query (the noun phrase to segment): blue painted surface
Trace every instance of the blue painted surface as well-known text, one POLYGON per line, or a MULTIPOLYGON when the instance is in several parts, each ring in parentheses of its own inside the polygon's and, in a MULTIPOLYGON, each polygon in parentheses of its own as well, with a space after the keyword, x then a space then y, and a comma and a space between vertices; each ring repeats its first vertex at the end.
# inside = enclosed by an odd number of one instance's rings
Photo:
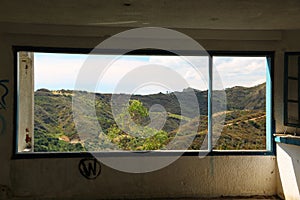
POLYGON ((272 151, 273 147, 272 146, 272 136, 273 132, 272 127, 272 86, 271 67, 271 58, 267 57, 266 62, 267 67, 266 72, 266 150, 271 151, 272 151))
POLYGON ((209 60, 209 80, 208 97, 208 151, 211 152, 213 147, 212 146, 212 113, 212 91, 213 73, 212 69, 213 65, 212 61, 212 57, 210 55, 209 60))
POLYGON ((280 143, 290 144, 300 146, 300 137, 298 138, 292 137, 288 137, 276 136, 275 138, 275 142, 280 143))

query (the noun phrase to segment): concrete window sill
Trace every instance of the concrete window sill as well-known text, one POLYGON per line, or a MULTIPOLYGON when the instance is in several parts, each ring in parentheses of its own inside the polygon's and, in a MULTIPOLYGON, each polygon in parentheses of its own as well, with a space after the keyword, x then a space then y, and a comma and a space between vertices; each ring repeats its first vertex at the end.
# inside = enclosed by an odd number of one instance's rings
POLYGON ((276 134, 274 135, 275 137, 275 142, 280 143, 290 144, 300 146, 300 136, 297 136, 285 134, 276 134))

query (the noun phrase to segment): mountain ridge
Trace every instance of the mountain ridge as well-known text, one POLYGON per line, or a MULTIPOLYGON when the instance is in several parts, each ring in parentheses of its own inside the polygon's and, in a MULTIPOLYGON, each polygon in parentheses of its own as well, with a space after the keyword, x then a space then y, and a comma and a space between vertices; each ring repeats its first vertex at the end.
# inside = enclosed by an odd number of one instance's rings
MULTIPOLYGON (((47 89, 39 89, 34 93, 35 99, 35 116, 34 120, 35 126, 35 151, 49 151, 49 149, 55 151, 81 151, 85 148, 80 145, 80 139, 73 121, 72 98, 75 92, 71 90, 56 90, 52 91, 47 89), (78 141, 77 144, 70 144, 74 141, 78 141), (72 142, 65 142, 69 140, 72 142)), ((132 95, 131 99, 140 101, 149 110, 153 104, 159 104, 164 107, 168 114, 166 122, 162 130, 173 134, 175 130, 179 127, 181 119, 192 119, 198 116, 194 110, 198 108, 203 119, 207 116, 207 91, 200 91, 192 88, 188 88, 180 92, 171 92, 167 94, 161 93, 145 95, 132 95), (179 95, 184 101, 189 102, 193 97, 190 93, 190 89, 194 91, 199 104, 192 106, 183 108, 183 113, 177 98, 179 95)), ((228 88, 223 91, 213 91, 213 96, 214 102, 217 102, 220 107, 225 108, 230 111, 243 110, 255 110, 258 112, 265 112, 265 90, 266 84, 264 83, 253 87, 243 87, 239 86, 228 88), (226 94, 227 104, 222 99, 225 91, 226 94)), ((115 122, 111 109, 111 100, 112 94, 95 93, 95 107, 97 119, 105 134, 115 122)), ((88 124, 92 122, 82 115, 80 120, 84 121, 88 124)), ((129 94, 113 94, 117 96, 128 95, 129 94)), ((81 91, 78 93, 90 93, 85 91, 81 91)), ((202 129, 205 128, 202 123, 202 129)), ((94 138, 99 137, 95 135, 94 138)))

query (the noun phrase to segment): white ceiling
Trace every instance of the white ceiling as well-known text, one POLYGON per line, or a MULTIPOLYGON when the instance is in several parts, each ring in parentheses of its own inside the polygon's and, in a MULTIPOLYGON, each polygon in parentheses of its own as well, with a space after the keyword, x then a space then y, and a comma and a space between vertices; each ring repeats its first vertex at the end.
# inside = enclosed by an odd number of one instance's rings
POLYGON ((40 24, 75 25, 105 26, 130 27, 156 26, 160 27, 175 28, 208 29, 241 30, 247 30, 251 29, 260 30, 273 30, 300 29, 300 0, 46 0, 0 0, 0 22, 40 24))

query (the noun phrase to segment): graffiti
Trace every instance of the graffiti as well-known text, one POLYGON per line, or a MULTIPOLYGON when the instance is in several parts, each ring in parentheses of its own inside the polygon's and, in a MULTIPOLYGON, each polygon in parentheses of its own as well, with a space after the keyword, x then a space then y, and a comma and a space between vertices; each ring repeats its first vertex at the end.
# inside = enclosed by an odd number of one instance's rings
POLYGON ((5 98, 6 97, 8 93, 8 89, 6 85, 6 83, 10 82, 7 80, 0 80, 0 87, 1 85, 4 89, 4 93, 0 95, 1 99, 0 97, 0 109, 6 109, 7 107, 6 103, 5 98))
MULTIPOLYGON (((8 94, 8 88, 6 84, 10 81, 6 80, 0 80, 0 110, 2 109, 6 109, 7 107, 6 101, 5 99, 8 94)), ((6 122, 4 117, 0 113, 0 134, 4 134, 4 133, 6 130, 6 122)))
POLYGON ((12 197, 12 191, 8 186, 4 185, 0 185, 0 199, 11 199, 12 197))
POLYGON ((6 124, 5 119, 1 114, 0 117, 0 136, 2 133, 3 135, 6 130, 6 124))
POLYGON ((81 160, 80 159, 79 166, 79 170, 82 176, 83 176, 88 179, 96 179, 99 175, 101 171, 101 166, 98 160, 94 158, 86 158, 81 160))

